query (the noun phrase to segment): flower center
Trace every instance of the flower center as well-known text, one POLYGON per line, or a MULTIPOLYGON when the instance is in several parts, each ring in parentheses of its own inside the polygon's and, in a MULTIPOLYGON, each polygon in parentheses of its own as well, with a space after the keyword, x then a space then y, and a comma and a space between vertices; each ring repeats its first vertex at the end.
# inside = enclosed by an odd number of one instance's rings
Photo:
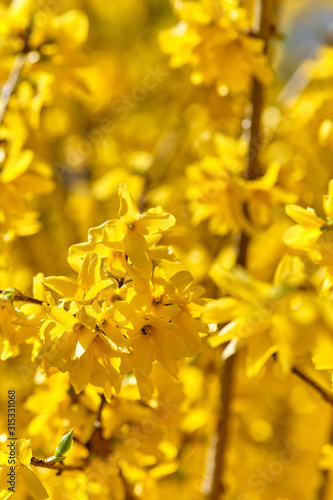
POLYGON ((153 327, 151 325, 147 325, 143 327, 141 331, 145 335, 153 333, 153 327))

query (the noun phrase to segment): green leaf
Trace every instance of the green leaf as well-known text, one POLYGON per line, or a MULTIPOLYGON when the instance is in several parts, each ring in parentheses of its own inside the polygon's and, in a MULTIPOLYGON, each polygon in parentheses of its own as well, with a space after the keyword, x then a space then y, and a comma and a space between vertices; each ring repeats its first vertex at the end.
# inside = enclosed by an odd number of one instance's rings
POLYGON ((59 442, 54 455, 55 457, 63 459, 64 455, 68 452, 72 445, 73 439, 73 428, 69 433, 63 436, 59 442))

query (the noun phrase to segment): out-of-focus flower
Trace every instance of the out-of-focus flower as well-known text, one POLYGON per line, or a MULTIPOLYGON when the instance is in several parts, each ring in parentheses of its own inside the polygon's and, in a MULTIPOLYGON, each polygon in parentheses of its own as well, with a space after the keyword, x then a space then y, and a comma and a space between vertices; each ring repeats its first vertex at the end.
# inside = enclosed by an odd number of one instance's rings
POLYGON ((175 68, 188 64, 192 69, 191 80, 193 84, 215 85, 218 92, 221 96, 237 92, 247 92, 253 76, 266 85, 271 81, 272 75, 264 54, 264 41, 250 36, 250 22, 247 17, 246 10, 238 7, 236 3, 232 3, 222 0, 213 0, 194 2, 175 0, 173 3, 176 16, 180 18, 180 22, 168 31, 163 31, 160 36, 160 42, 164 52, 171 55, 171 66, 175 68))

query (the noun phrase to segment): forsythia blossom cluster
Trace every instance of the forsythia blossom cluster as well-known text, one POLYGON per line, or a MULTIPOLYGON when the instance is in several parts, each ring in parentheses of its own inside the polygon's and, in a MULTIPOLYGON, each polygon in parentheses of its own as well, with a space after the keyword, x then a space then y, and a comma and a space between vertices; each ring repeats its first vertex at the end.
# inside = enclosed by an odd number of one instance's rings
POLYGON ((201 347, 201 334, 205 330, 197 318, 200 314, 202 287, 192 286, 192 277, 188 271, 168 272, 163 264, 176 259, 172 250, 158 243, 164 233, 176 223, 173 216, 164 212, 159 207, 140 214, 126 186, 122 186, 119 191, 120 197, 119 219, 112 220, 89 230, 89 242, 72 246, 69 253, 69 262, 78 273, 77 279, 66 277, 47 277, 43 281, 45 299, 42 304, 25 304, 17 309, 3 301, 7 315, 2 314, 2 321, 8 323, 7 337, 4 341, 3 358, 7 357, 9 345, 14 348, 28 337, 37 336, 33 354, 42 362, 43 369, 50 373, 56 368, 67 373, 75 390, 78 394, 90 383, 104 390, 106 396, 109 400, 114 390, 119 393, 123 376, 134 371, 142 398, 147 399, 153 394, 153 385, 149 378, 153 362, 160 362, 172 375, 177 376, 179 362, 198 353, 201 347))
POLYGON ((289 50, 289 32, 307 17, 306 1, 276 2, 244 0, 171 0, 171 10, 163 0, 108 2, 93 0, 5 0, 0 5, 0 325, 0 406, 0 498, 68 500, 127 500, 211 499, 264 500, 330 497, 333 450, 331 441, 333 350, 333 183, 332 156, 333 146, 332 47, 322 47, 310 61, 303 61, 289 83, 286 76, 295 62, 289 50), (287 42, 273 43, 280 27, 275 17, 280 8, 287 42), (275 81, 269 58, 278 46, 279 55, 274 57, 275 81), (172 11, 176 19, 157 35, 158 27, 168 25, 172 11), (9 487, 8 474, 15 477, 15 492, 9 487), (11 444, 9 422, 16 433, 11 444))
POLYGON ((252 77, 256 77, 262 82, 266 84, 271 81, 272 75, 263 52, 264 44, 262 40, 249 37, 250 23, 245 9, 238 7, 238 2, 233 2, 222 0, 202 0, 195 2, 176 0, 173 3, 176 15, 180 18, 180 22, 169 30, 161 33, 160 42, 164 52, 171 55, 171 66, 175 68, 188 64, 191 68, 191 82, 196 85, 215 85, 218 93, 225 97, 229 92, 234 93, 247 91, 252 77))

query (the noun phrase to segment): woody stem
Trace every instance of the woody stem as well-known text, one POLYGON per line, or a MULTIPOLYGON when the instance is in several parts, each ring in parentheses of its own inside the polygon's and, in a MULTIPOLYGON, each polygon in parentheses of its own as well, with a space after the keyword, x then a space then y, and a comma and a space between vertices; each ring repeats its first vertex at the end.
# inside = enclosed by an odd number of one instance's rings
POLYGON ((31 460, 30 465, 37 467, 39 467, 51 469, 59 472, 68 471, 73 471, 84 470, 87 464, 83 463, 79 465, 75 465, 71 466, 70 465, 66 465, 60 462, 58 462, 55 464, 51 464, 42 459, 37 458, 32 456, 31 460))
MULTIPOLYGON (((214 465, 212 476, 211 488, 209 495, 210 500, 218 500, 220 496, 226 490, 223 480, 224 473, 226 469, 226 451, 228 446, 230 430, 229 425, 231 413, 231 407, 237 359, 235 354, 222 360, 221 373, 221 392, 219 406, 219 414, 217 426, 214 465)), ((263 104, 263 89, 262 84, 254 77, 251 100, 252 110, 250 136, 247 165, 244 174, 244 179, 253 180, 257 178, 261 175, 261 171, 258 156, 260 148, 260 140, 261 120, 263 104)), ((264 40, 265 45, 264 50, 267 53, 269 39, 271 35, 272 17, 275 0, 259 0, 255 1, 253 31, 258 37, 264 40)), ((237 263, 245 267, 249 240, 248 236, 244 233, 241 233, 240 238, 237 263)))
POLYGON ((22 69, 24 64, 26 60, 26 53, 21 53, 16 56, 7 81, 3 85, 0 97, 0 125, 1 125, 11 96, 16 85, 22 69))
MULTIPOLYGON (((18 291, 16 291, 16 293, 11 296, 10 299, 13 302, 27 302, 42 305, 44 301, 25 295, 18 291)), ((6 291, 4 290, 0 290, 0 295, 5 295, 6 293, 6 291)))

